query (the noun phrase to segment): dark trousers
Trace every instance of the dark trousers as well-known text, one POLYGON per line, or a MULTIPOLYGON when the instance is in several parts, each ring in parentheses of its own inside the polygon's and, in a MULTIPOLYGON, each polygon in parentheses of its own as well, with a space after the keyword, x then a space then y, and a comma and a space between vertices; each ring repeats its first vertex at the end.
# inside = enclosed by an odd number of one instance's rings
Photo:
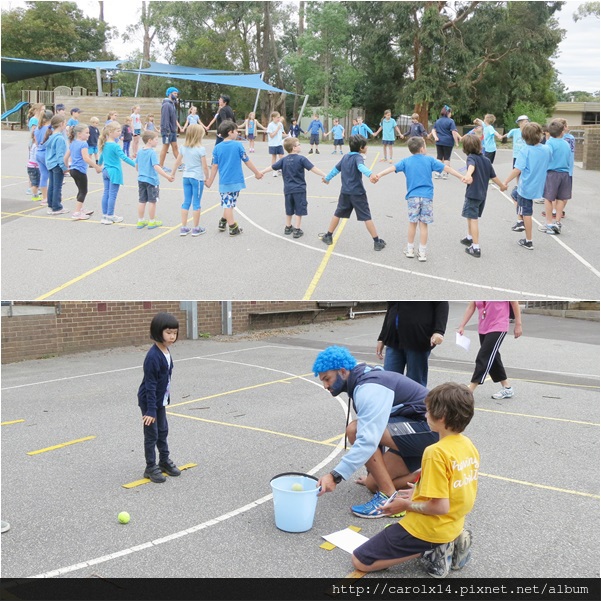
POLYGON ((507 379, 506 373, 501 358, 499 350, 503 340, 507 332, 491 332, 486 334, 479 334, 481 345, 476 359, 474 372, 470 382, 474 383, 483 384, 488 374, 494 382, 500 382, 507 379))
MULTIPOLYGON (((166 407, 158 407, 157 412, 156 419, 154 423, 148 426, 144 425, 144 446, 146 462, 148 467, 156 465, 156 450, 158 447, 159 453, 159 462, 164 461, 169 458, 169 451, 167 442, 168 430, 168 425, 166 411, 166 407)), ((145 414, 144 409, 141 414, 145 414)))
POLYGON ((49 170, 48 191, 48 207, 53 211, 58 211, 63 209, 62 200, 62 188, 64 177, 64 173, 60 166, 55 166, 49 170))
POLYGON ((76 201, 83 203, 85 200, 86 196, 88 192, 88 179, 87 174, 75 169, 71 169, 70 172, 71 176, 77 187, 78 191, 76 201))
POLYGON ((409 378, 427 388, 428 370, 428 359, 431 351, 419 351, 407 349, 397 349, 390 347, 386 347, 384 365, 384 369, 388 371, 393 371, 405 375, 409 378))

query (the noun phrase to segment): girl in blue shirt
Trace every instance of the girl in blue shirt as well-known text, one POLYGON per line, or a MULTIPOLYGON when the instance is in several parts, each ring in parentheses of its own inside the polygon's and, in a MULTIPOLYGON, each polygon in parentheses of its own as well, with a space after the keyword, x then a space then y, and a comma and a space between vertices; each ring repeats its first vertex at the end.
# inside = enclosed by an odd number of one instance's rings
POLYGON ((135 162, 125 154, 117 142, 121 135, 121 125, 115 121, 111 121, 105 127, 101 135, 99 142, 99 148, 100 152, 99 165, 104 165, 102 172, 104 186, 104 190, 102 198, 102 208, 103 216, 100 224, 108 225, 123 222, 123 217, 114 215, 116 201, 120 186, 124 184, 121 161, 125 162, 135 168, 135 162))
POLYGON ((474 124, 482 126, 483 130, 483 146, 484 154, 493 164, 495 157, 497 148, 495 138, 502 140, 504 138, 494 129, 493 124, 495 123, 496 119, 495 115, 491 114, 486 114, 483 121, 477 118, 474 120, 474 124))
POLYGON ((44 142, 46 143, 46 166, 48 170, 49 177, 48 182, 48 214, 53 215, 59 215, 69 212, 62 206, 62 187, 64 178, 64 174, 68 169, 65 163, 64 159, 67 148, 66 140, 64 136, 64 132, 66 127, 66 121, 64 115, 57 115, 52 118, 50 124, 51 128, 46 133, 44 142))
POLYGON ((87 220, 94 211, 84 211, 83 206, 88 190, 88 182, 87 173, 88 167, 94 168, 97 173, 101 173, 103 169, 90 158, 88 150, 88 139, 90 135, 89 127, 84 124, 78 124, 72 128, 69 138, 70 144, 65 156, 65 164, 70 164, 70 174, 78 189, 75 211, 71 218, 75 220, 87 220))
POLYGON ((36 159, 40 172, 40 180, 39 189, 42 194, 42 200, 41 207, 47 203, 48 178, 49 176, 45 161, 46 153, 46 133, 50 127, 50 121, 53 115, 51 111, 45 111, 39 120, 38 127, 34 130, 32 134, 36 144, 36 159))

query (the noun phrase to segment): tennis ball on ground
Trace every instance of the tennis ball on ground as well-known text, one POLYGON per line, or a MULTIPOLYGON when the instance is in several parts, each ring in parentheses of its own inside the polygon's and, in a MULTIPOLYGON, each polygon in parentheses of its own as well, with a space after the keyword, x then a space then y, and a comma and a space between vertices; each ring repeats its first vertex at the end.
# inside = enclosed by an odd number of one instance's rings
POLYGON ((118 521, 123 524, 127 524, 130 520, 130 516, 128 512, 120 512, 118 515, 118 521))
POLYGON ((304 490, 302 485, 299 483, 294 483, 292 486, 292 491, 302 491, 304 490))

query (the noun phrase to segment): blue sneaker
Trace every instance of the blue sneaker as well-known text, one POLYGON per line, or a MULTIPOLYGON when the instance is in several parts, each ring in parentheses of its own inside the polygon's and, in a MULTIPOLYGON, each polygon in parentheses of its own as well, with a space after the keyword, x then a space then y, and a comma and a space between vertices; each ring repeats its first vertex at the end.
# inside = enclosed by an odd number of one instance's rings
POLYGON ((448 575, 452 565, 452 560, 454 552, 454 542, 450 542, 445 544, 439 545, 433 549, 424 553, 422 559, 422 563, 425 567, 427 572, 431 577, 440 578, 444 578, 448 575))
POLYGON ((355 515, 359 517, 372 519, 386 517, 382 512, 378 510, 379 506, 383 504, 388 498, 385 494, 379 491, 380 492, 375 493, 371 500, 364 504, 351 507, 351 512, 355 515))
POLYGON ((451 570, 460 570, 471 560, 471 552, 472 536, 470 530, 464 530, 454 542, 454 550, 452 556, 451 570))

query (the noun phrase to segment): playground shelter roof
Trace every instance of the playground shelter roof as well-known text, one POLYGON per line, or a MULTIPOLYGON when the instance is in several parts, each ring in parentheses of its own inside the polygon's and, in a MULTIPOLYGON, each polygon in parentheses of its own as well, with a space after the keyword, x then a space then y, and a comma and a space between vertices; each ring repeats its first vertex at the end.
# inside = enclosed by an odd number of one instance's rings
POLYGON ((97 69, 149 75, 167 78, 209 83, 226 86, 235 86, 277 92, 290 93, 274 87, 262 81, 260 74, 246 74, 237 72, 207 69, 150 62, 145 63, 142 68, 131 68, 132 63, 124 61, 76 62, 58 62, 19 58, 1 57, 1 71, 9 83, 29 78, 82 69, 97 69))

